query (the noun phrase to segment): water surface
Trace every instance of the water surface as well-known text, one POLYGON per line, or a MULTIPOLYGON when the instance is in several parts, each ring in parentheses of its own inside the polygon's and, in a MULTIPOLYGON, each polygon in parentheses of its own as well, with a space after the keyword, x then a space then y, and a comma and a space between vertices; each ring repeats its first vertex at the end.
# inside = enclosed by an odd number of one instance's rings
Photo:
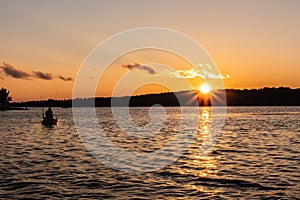
MULTIPOLYGON (((149 173, 133 174, 113 169, 97 160, 85 147, 74 126, 71 109, 54 108, 54 114, 58 116, 59 122, 58 126, 52 127, 42 127, 41 122, 41 108, 32 108, 28 111, 9 111, 0 113, 0 199, 32 198, 75 199, 132 199, 227 199, 237 198, 246 199, 261 199, 266 198, 295 199, 300 197, 300 128, 299 123, 300 107, 228 107, 225 125, 217 143, 206 156, 200 156, 199 151, 210 124, 210 108, 200 108, 199 113, 200 123, 194 135, 194 140, 184 154, 175 162, 157 171, 149 173)), ((116 126, 108 108, 98 108, 97 113, 100 123, 113 143, 129 151, 150 152, 160 148, 173 138, 180 109, 176 108, 166 108, 169 115, 169 123, 152 139, 141 138, 135 142, 116 126)), ((131 112, 134 122, 140 126, 146 125, 149 121, 148 108, 131 108, 131 112)))

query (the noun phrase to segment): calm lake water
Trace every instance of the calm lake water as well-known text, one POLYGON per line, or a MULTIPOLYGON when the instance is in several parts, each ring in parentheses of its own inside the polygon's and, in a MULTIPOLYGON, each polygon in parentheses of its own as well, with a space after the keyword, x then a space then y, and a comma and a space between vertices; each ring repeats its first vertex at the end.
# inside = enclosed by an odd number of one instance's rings
MULTIPOLYGON (((51 198, 57 199, 203 199, 300 199, 300 107, 228 107, 224 127, 217 143, 206 156, 199 155, 200 148, 209 128, 211 117, 211 108, 199 108, 199 126, 195 127, 197 131, 193 134, 193 141, 179 159, 167 166, 152 172, 131 174, 125 171, 120 171, 100 162, 86 149, 81 137, 77 132, 72 115, 72 109, 53 108, 54 114, 60 119, 57 127, 42 127, 41 122, 41 108, 32 108, 28 111, 14 111, 0 112, 0 199, 30 198, 35 199, 51 198)), ((168 115, 168 123, 156 126, 162 126, 154 138, 140 138, 136 141, 127 135, 115 124, 109 108, 97 108, 99 123, 109 139, 116 145, 128 151, 151 152, 162 147, 173 139, 180 112, 180 108, 165 108, 168 115)), ((149 122, 148 108, 131 108, 130 112, 134 122, 138 126, 146 126, 149 122)))

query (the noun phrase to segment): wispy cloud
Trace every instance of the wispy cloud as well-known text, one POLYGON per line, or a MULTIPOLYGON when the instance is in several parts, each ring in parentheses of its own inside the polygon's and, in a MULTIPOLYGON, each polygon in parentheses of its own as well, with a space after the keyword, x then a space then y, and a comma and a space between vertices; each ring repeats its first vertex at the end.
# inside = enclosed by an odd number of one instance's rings
POLYGON ((58 78, 64 81, 73 81, 73 78, 71 77, 66 77, 59 75, 58 78))
POLYGON ((0 68, 2 68, 4 72, 7 76, 8 76, 18 79, 28 79, 32 76, 30 74, 26 72, 19 69, 17 69, 13 66, 5 62, 4 61, 2 66, 0 66, 0 68))
POLYGON ((230 76, 229 74, 223 75, 215 70, 213 67, 208 64, 204 65, 200 64, 198 64, 193 67, 193 68, 186 70, 177 70, 169 73, 172 75, 177 78, 194 78, 199 77, 203 79, 225 79, 230 78, 230 76))
POLYGON ((27 72, 16 67, 12 65, 5 62, 2 63, 4 64, 0 66, 0 67, 3 71, 5 76, 11 77, 17 79, 23 79, 27 80, 37 78, 37 79, 48 80, 52 80, 56 78, 57 78, 64 81, 73 81, 73 78, 71 77, 65 77, 61 75, 55 76, 54 77, 51 73, 38 71, 27 72))
POLYGON ((122 65, 123 68, 131 70, 138 69, 144 71, 145 71, 149 74, 154 75, 152 74, 156 74, 156 71, 152 68, 148 66, 139 64, 140 63, 131 63, 133 64, 122 65))
POLYGON ((226 79, 230 78, 230 77, 229 73, 224 75, 220 73, 214 68, 210 65, 208 64, 204 65, 202 64, 198 64, 194 65, 191 69, 181 70, 172 70, 168 68, 164 67, 160 67, 148 66, 137 63, 133 63, 133 64, 122 65, 122 67, 131 70, 137 69, 145 71, 152 75, 164 77, 171 77, 178 78, 191 79, 199 77, 199 78, 206 79, 226 79))
POLYGON ((33 74, 36 78, 39 78, 45 80, 52 80, 53 78, 53 77, 51 73, 45 73, 37 71, 34 71, 33 74))

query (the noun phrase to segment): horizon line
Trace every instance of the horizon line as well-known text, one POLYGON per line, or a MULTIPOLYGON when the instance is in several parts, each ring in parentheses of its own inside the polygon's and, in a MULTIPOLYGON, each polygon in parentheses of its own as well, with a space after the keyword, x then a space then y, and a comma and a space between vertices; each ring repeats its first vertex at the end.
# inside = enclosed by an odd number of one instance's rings
MULTIPOLYGON (((34 100, 16 101, 17 102, 13 101, 10 103, 20 103, 31 102, 35 101, 39 102, 52 100, 57 101, 65 101, 78 99, 82 99, 101 98, 118 98, 135 97, 151 95, 157 95, 164 94, 173 93, 190 92, 201 93, 200 91, 193 89, 194 90, 189 90, 171 91, 162 92, 152 93, 145 93, 134 95, 129 95, 111 96, 102 96, 84 97, 80 97, 65 99, 57 99, 51 98, 39 100, 34 100)), ((227 90, 246 91, 256 90, 273 89, 280 89, 299 90, 300 88, 300 87, 294 87, 296 88, 284 86, 280 86, 278 87, 270 87, 252 88, 248 88, 238 89, 232 88, 216 89, 211 91, 210 93, 212 93, 223 90, 227 90)))

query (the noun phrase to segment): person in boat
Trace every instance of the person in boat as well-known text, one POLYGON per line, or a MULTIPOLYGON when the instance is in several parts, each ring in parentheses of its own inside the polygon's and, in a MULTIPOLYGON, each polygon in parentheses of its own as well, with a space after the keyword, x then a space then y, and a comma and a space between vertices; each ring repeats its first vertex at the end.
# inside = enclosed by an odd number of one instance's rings
POLYGON ((51 109, 51 108, 50 106, 46 112, 45 113, 46 118, 45 116, 45 118, 49 119, 53 119, 53 113, 51 109))

